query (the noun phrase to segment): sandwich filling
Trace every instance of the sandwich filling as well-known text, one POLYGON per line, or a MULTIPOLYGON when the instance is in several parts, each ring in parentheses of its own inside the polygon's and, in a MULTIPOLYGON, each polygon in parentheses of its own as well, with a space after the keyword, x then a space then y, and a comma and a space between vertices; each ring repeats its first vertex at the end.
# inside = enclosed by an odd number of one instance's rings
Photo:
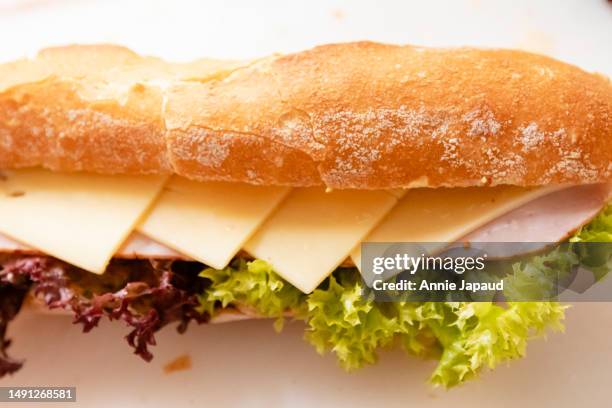
MULTIPOLYGON (((126 338, 135 353, 147 361, 153 358, 149 347, 155 344, 154 334, 167 324, 176 324, 179 331, 184 332, 190 322, 203 323, 235 316, 268 317, 275 319, 274 327, 280 331, 286 319, 305 321, 305 338, 321 353, 332 351, 343 367, 350 370, 375 362, 378 349, 398 343, 410 354, 440 360, 430 379, 435 384, 453 386, 477 375, 482 369, 524 355, 528 338, 547 329, 560 329, 566 306, 553 302, 509 302, 503 305, 490 302, 378 302, 363 298, 359 269, 346 261, 329 274, 310 292, 303 291, 278 273, 268 261, 239 252, 226 267, 214 268, 184 256, 174 257, 170 248, 159 257, 151 256, 146 259, 122 259, 116 256, 107 265, 104 274, 93 274, 85 269, 26 248, 6 252, 0 259, 0 336, 0 375, 14 373, 23 363, 6 354, 10 343, 6 338, 7 327, 31 293, 51 309, 64 309, 73 312, 75 323, 82 324, 84 332, 92 330, 102 318, 122 321, 131 328, 126 338)), ((517 227, 509 221, 514 217, 520 228, 547 216, 553 218, 555 239, 565 239, 570 235, 570 241, 612 242, 612 207, 603 210, 593 219, 607 198, 607 186, 582 186, 583 195, 605 197, 604 201, 595 199, 566 200, 577 195, 569 189, 546 194, 472 231, 471 240, 517 227), (538 209, 543 207, 533 204, 552 196, 557 204, 564 195, 566 204, 554 210, 557 218, 538 209), (559 229, 559 221, 569 219, 564 228, 559 229)), ((580 253, 557 252, 549 255, 537 256, 528 264, 521 264, 514 272, 538 270, 542 273, 570 268, 581 263, 580 253)), ((147 239, 139 235, 141 247, 156 248, 146 245, 147 239)))

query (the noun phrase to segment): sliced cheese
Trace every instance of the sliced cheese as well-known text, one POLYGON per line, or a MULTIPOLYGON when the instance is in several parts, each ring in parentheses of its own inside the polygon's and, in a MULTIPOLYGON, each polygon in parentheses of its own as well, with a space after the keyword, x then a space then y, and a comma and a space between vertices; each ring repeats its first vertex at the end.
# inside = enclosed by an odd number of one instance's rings
MULTIPOLYGON (((555 188, 523 188, 511 186, 493 187, 447 188, 432 189, 424 188, 408 190, 400 202, 366 238, 363 242, 387 242, 438 243, 443 246, 447 243, 455 241, 472 231, 507 212, 541 196, 552 192, 555 188)), ((358 245, 350 254, 354 264, 360 267, 361 249, 358 245)))
POLYGON ((265 187, 223 182, 195 182, 179 177, 173 177, 168 183, 151 212, 138 228, 142 233, 176 250, 217 269, 224 268, 274 209, 288 193, 290 189, 283 187, 265 187))
POLYGON ((112 176, 82 173, 59 173, 38 169, 29 169, 14 171, 3 171, 4 176, 0 181, 0 231, 18 241, 91 272, 102 273, 111 257, 130 233, 161 190, 165 181, 165 177, 147 176, 112 176))
POLYGON ((37 252, 33 249, 24 244, 18 242, 14 240, 4 234, 0 233, 0 253, 11 253, 16 251, 20 251, 24 253, 37 252))
MULTIPOLYGON (((138 259, 181 260, 190 260, 189 257, 174 250, 134 230, 123 242, 120 248, 114 253, 113 257, 123 259, 138 259)), ((44 253, 21 242, 15 240, 0 232, 0 254, 15 253, 34 255, 44 255, 44 253)))
POLYGON ((310 292, 347 258, 350 252, 384 216, 397 202, 396 196, 384 191, 370 191, 338 190, 326 193, 322 188, 300 188, 292 191, 287 198, 249 241, 245 245, 245 250, 255 257, 268 261, 281 276, 305 293, 310 292))

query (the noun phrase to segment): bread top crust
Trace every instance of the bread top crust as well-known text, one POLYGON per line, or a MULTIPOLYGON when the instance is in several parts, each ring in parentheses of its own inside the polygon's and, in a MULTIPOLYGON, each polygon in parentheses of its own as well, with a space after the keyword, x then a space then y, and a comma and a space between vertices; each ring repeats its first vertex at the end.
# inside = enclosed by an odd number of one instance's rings
POLYGON ((23 60, 0 66, 0 168, 40 166, 60 171, 90 171, 106 173, 173 173, 197 180, 224 180, 257 184, 369 189, 510 184, 524 186, 566 183, 577 184, 612 181, 612 86, 606 78, 543 56, 512 50, 436 49, 362 42, 321 46, 304 52, 249 61, 201 60, 185 64, 171 64, 155 58, 142 57, 120 46, 73 46, 44 50, 33 60, 23 60))

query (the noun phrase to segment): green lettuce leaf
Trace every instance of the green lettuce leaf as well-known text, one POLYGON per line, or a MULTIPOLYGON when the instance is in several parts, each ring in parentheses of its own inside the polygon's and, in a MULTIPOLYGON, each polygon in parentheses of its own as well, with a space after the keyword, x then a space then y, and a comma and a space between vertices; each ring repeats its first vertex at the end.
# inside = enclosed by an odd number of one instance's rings
POLYGON ((321 353, 328 351, 334 352, 343 368, 351 370, 376 362, 378 349, 392 344, 397 338, 408 353, 425 357, 439 357, 440 361, 431 378, 433 384, 450 387, 476 376, 483 367, 493 368, 500 363, 524 356, 528 338, 543 333, 546 328, 561 330, 565 307, 553 302, 515 302, 503 307, 489 302, 422 302, 399 302, 379 303, 362 298, 360 280, 350 276, 347 270, 331 276, 327 287, 317 289, 307 299, 309 312, 307 318, 308 327, 306 337, 321 353))
POLYGON ((459 384, 466 380, 477 376, 481 369, 485 367, 492 369, 500 363, 524 356, 528 339, 534 335, 540 335, 548 328, 563 330, 562 322, 565 306, 552 302, 522 302, 510 303, 505 307, 485 302, 471 302, 456 305, 448 304, 443 305, 454 321, 447 325, 441 325, 434 329, 439 339, 444 340, 444 349, 440 361, 431 378, 432 383, 447 387, 459 384))
POLYGON ((349 371, 360 367, 366 363, 374 363, 376 359, 376 349, 389 345, 393 340, 398 329, 397 319, 391 314, 387 314, 371 300, 364 299, 362 295, 362 288, 357 274, 351 269, 344 269, 329 278, 325 286, 315 290, 307 299, 308 309, 307 322, 308 326, 306 338, 321 354, 327 351, 334 351, 341 365, 349 371))
POLYGON ((599 245, 596 243, 608 243, 612 242, 612 203, 607 208, 588 224, 579 230, 570 240, 570 242, 582 242, 591 243, 580 247, 582 264, 594 274, 596 280, 602 279, 612 268, 612 246, 605 244, 599 245))
POLYGON ((568 278, 571 275, 573 268, 581 263, 582 257, 572 249, 571 245, 563 245, 557 247, 549 252, 542 255, 529 257, 528 260, 513 263, 508 274, 504 279, 504 294, 506 299, 518 301, 519 300, 532 300, 539 299, 554 300, 558 294, 559 285, 558 282, 568 278))
MULTIPOLYGON (((500 363, 524 356, 528 340, 533 337, 545 333, 546 329, 561 330, 566 306, 553 302, 509 302, 504 305, 487 302, 377 302, 362 295, 362 285, 359 273, 355 268, 339 268, 311 294, 304 294, 277 275, 269 264, 261 260, 249 262, 238 260, 223 270, 208 268, 199 275, 209 280, 209 284, 200 297, 200 311, 213 315, 225 307, 249 308, 264 316, 276 318, 275 327, 280 331, 284 317, 289 311, 293 317, 304 321, 306 325, 305 337, 320 353, 333 352, 344 369, 351 370, 376 362, 378 349, 399 343, 408 354, 440 360, 430 379, 433 384, 451 387, 475 377, 485 368, 492 369, 500 363)), ((507 283, 509 290, 528 290, 526 277, 540 274, 543 278, 583 261, 582 257, 569 251, 556 251, 515 264, 507 283)), ((570 242, 612 242, 612 206, 609 207, 571 238, 570 242)))
POLYGON ((289 310, 298 319, 305 309, 304 299, 306 295, 278 276, 267 262, 260 260, 249 262, 239 259, 230 266, 221 270, 208 268, 201 272, 199 276, 210 280, 211 284, 202 294, 199 298, 200 303, 199 312, 208 312, 211 317, 222 308, 230 306, 247 307, 253 308, 260 315, 267 317, 276 318, 275 328, 281 331, 284 320, 284 316, 289 310))
POLYGON ((605 210, 603 211, 594 219, 588 224, 579 230, 570 240, 570 242, 612 242, 612 204, 609 204, 605 210))
POLYGON ((407 353, 424 357, 440 357, 440 362, 430 380, 435 384, 452 386, 474 376, 484 367, 492 368, 501 362, 522 356, 529 336, 541 332, 548 326, 560 329, 564 306, 549 302, 513 303, 504 308, 491 303, 397 302, 379 303, 362 296, 362 286, 357 270, 352 268, 339 269, 311 294, 305 295, 276 275, 268 264, 260 260, 249 262, 242 260, 223 270, 207 269, 200 274, 211 281, 209 288, 205 290, 200 299, 203 310, 213 314, 221 307, 238 306, 252 308, 262 315, 277 318, 276 328, 288 310, 297 312, 295 317, 306 322, 306 339, 321 353, 334 352, 343 368, 351 370, 376 362, 378 350, 399 342, 407 353))

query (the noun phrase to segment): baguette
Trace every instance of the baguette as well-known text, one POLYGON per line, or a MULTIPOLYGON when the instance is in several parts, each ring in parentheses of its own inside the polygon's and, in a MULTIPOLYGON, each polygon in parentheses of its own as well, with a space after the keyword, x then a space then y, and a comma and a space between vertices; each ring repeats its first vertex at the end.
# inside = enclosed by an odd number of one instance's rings
POLYGON ((360 42, 321 46, 304 52, 249 61, 201 60, 185 64, 173 64, 151 57, 142 57, 122 47, 106 45, 61 47, 44 50, 36 58, 0 65, 0 169, 40 166, 56 171, 86 171, 110 174, 175 174, 196 180, 222 180, 263 185, 311 186, 322 185, 332 188, 380 189, 422 187, 458 187, 507 184, 523 186, 612 182, 612 86, 606 78, 544 56, 513 50, 439 49, 360 42))

